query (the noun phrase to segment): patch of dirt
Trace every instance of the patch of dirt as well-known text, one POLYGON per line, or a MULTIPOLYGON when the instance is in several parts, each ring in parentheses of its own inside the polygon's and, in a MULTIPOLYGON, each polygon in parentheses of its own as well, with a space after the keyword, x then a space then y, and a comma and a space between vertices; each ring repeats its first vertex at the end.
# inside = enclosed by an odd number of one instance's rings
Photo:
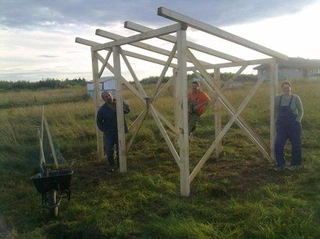
MULTIPOLYGON (((294 176, 295 172, 285 171, 281 172, 277 172, 273 170, 273 165, 264 159, 260 161, 246 160, 216 160, 212 159, 214 160, 209 160, 203 169, 209 176, 210 180, 221 186, 221 190, 226 190, 233 193, 241 193, 254 190, 262 186, 269 184, 284 184, 284 176, 294 176)), ((217 190, 219 191, 220 186, 217 190)))

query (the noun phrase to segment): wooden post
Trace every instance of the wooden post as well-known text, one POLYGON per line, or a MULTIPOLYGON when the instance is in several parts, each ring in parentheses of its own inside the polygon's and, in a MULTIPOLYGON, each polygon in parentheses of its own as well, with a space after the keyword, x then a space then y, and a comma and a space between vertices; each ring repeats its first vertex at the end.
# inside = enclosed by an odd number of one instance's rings
MULTIPOLYGON (((173 75, 172 77, 174 81, 174 89, 173 96, 174 102, 178 102, 179 98, 179 91, 177 90, 179 86, 179 83, 177 77, 178 74, 177 69, 174 68, 172 71, 173 75)), ((181 113, 181 106, 180 108, 179 104, 175 103, 174 106, 174 124, 175 128, 177 128, 179 133, 179 120, 181 113)), ((176 141, 178 141, 178 135, 175 140, 176 141)))
POLYGON ((270 72, 269 70, 270 76, 269 75, 270 79, 270 157, 275 161, 274 147, 275 137, 276 132, 275 125, 276 114, 275 109, 275 97, 278 91, 278 65, 275 61, 273 64, 270 64, 270 72))
MULTIPOLYGON (((93 51, 91 52, 92 64, 92 71, 94 86, 94 96, 95 114, 95 118, 96 120, 98 109, 99 111, 100 103, 99 105, 101 94, 100 96, 100 92, 99 73, 98 60, 95 55, 95 52, 93 51)), ((96 126, 97 146, 98 159, 101 160, 104 158, 104 146, 103 133, 99 130, 97 126, 96 126)))
MULTIPOLYGON (((215 110, 214 115, 215 113, 215 139, 220 134, 222 125, 221 118, 221 113, 222 109, 221 104, 219 100, 216 100, 214 106, 215 110)), ((214 82, 219 86, 221 85, 220 78, 220 68, 215 68, 214 71, 214 82)), ((216 158, 219 158, 219 156, 221 152, 221 142, 220 140, 217 144, 216 149, 216 158)))
POLYGON ((189 143, 188 120, 188 110, 187 95, 188 91, 187 86, 187 73, 186 68, 187 64, 186 53, 186 33, 185 29, 177 30, 177 48, 178 70, 178 79, 177 77, 178 84, 178 88, 176 88, 177 94, 179 98, 177 102, 178 106, 182 109, 179 120, 179 128, 180 130, 179 135, 180 157, 180 186, 181 196, 188 197, 190 193, 190 189, 189 174, 190 171, 189 166, 189 143))
POLYGON ((58 168, 58 161, 56 156, 56 152, 54 146, 51 133, 49 127, 46 117, 42 118, 44 119, 44 124, 47 134, 48 138, 51 151, 54 161, 55 167, 58 168))
POLYGON ((120 172, 127 172, 126 147, 125 135, 124 122, 123 102, 122 93, 121 73, 120 56, 120 47, 118 46, 114 46, 113 48, 112 46, 113 56, 114 70, 114 74, 116 81, 116 104, 117 118, 118 132, 119 154, 119 158, 120 172))
POLYGON ((44 107, 42 104, 41 109, 41 124, 40 129, 38 128, 39 143, 40 147, 40 167, 44 172, 43 165, 47 164, 46 163, 45 156, 43 146, 44 127, 44 107))

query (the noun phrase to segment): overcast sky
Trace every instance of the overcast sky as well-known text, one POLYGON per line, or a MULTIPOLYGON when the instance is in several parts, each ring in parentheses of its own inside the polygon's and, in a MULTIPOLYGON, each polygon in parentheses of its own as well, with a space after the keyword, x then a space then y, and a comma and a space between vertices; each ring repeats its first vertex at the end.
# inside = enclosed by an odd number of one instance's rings
MULTIPOLYGON (((128 20, 153 28, 161 27, 175 23, 157 15, 157 9, 162 6, 217 27, 285 54, 291 57, 316 58, 320 59, 320 38, 318 25, 320 21, 320 0, 200 0, 194 1, 186 0, 71 0, 0 0, 0 80, 12 81, 19 80, 25 80, 34 81, 48 78, 65 79, 82 78, 91 79, 91 70, 90 47, 75 43, 75 38, 79 37, 102 42, 95 34, 95 29, 102 29, 127 36, 137 34, 123 28, 123 23, 128 20)), ((140 63, 137 70, 141 72, 141 77, 161 74, 143 70, 140 63)), ((197 34, 191 39, 204 43, 204 39, 197 39, 197 34)), ((223 47, 218 45, 215 50, 224 51, 223 47)))

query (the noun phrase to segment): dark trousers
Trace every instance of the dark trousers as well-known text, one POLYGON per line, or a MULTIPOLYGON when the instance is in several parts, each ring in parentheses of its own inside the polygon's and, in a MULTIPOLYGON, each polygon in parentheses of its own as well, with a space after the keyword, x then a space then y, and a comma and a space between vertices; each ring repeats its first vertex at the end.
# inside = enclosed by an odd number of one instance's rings
POLYGON ((117 158, 119 158, 119 154, 118 139, 118 134, 116 130, 115 132, 111 132, 105 133, 105 150, 109 164, 111 165, 115 165, 114 154, 116 149, 117 158))
POLYGON ((189 135, 196 129, 198 118, 199 120, 199 115, 197 113, 193 112, 194 113, 190 113, 188 117, 188 125, 189 135))
POLYGON ((295 121, 290 121, 292 122, 281 123, 283 124, 279 123, 277 125, 277 132, 275 142, 275 155, 277 162, 277 166, 285 166, 284 151, 286 141, 287 141, 288 138, 291 144, 291 156, 292 154, 291 166, 294 166, 301 165, 301 125, 300 123, 295 121))

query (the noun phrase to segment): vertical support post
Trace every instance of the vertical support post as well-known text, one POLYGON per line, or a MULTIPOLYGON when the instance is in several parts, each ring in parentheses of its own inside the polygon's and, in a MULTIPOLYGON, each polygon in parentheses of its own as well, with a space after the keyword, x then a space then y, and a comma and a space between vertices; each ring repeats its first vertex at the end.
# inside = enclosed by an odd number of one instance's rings
POLYGON ((275 107, 275 97, 278 92, 278 65, 275 61, 274 63, 270 64, 270 157, 275 161, 274 146, 276 132, 275 123, 276 116, 275 107))
MULTIPOLYGON (((178 102, 179 98, 179 91, 177 90, 179 87, 179 83, 177 77, 178 74, 177 69, 173 68, 172 73, 172 77, 174 81, 174 89, 175 89, 173 97, 174 98, 174 102, 178 102)), ((179 124, 178 124, 180 116, 181 116, 181 106, 180 108, 179 104, 175 103, 174 106, 174 125, 177 129, 179 126, 179 124)))
MULTIPOLYGON (((94 51, 91 51, 92 67, 92 71, 94 86, 94 95, 95 115, 95 120, 100 106, 99 101, 100 103, 100 84, 99 79, 100 81, 99 72, 98 59, 96 58, 95 53, 94 51)), ((97 146, 98 160, 102 160, 104 157, 104 146, 103 133, 99 130, 97 126, 96 126, 97 146)))
MULTIPOLYGON (((214 108, 215 106, 215 139, 220 134, 222 125, 221 117, 221 113, 222 109, 221 104, 219 100, 216 100, 215 103, 214 108)), ((220 73, 220 68, 215 68, 214 71, 214 79, 215 83, 219 86, 221 86, 220 73)), ((216 146, 216 158, 219 158, 221 151, 221 140, 216 146)))
POLYGON ((189 148, 188 115, 188 110, 187 95, 188 91, 187 86, 187 68, 186 49, 187 45, 186 36, 186 27, 177 31, 177 48, 178 70, 178 76, 177 80, 178 84, 177 91, 178 99, 177 104, 181 109, 181 113, 179 119, 179 135, 180 157, 181 163, 179 164, 180 168, 180 188, 181 196, 189 197, 190 193, 190 186, 189 175, 190 171, 189 166, 189 148))
POLYGON ((123 102, 122 91, 121 74, 120 55, 120 47, 115 45, 112 49, 113 53, 114 73, 114 74, 116 81, 116 103, 117 119, 118 133, 119 155, 119 159, 118 157, 120 168, 120 172, 127 172, 126 147, 125 135, 124 122, 123 102))
POLYGON ((42 105, 41 108, 41 124, 39 132, 40 151, 40 166, 42 169, 42 166, 46 164, 45 156, 43 148, 44 131, 44 105, 42 105))

